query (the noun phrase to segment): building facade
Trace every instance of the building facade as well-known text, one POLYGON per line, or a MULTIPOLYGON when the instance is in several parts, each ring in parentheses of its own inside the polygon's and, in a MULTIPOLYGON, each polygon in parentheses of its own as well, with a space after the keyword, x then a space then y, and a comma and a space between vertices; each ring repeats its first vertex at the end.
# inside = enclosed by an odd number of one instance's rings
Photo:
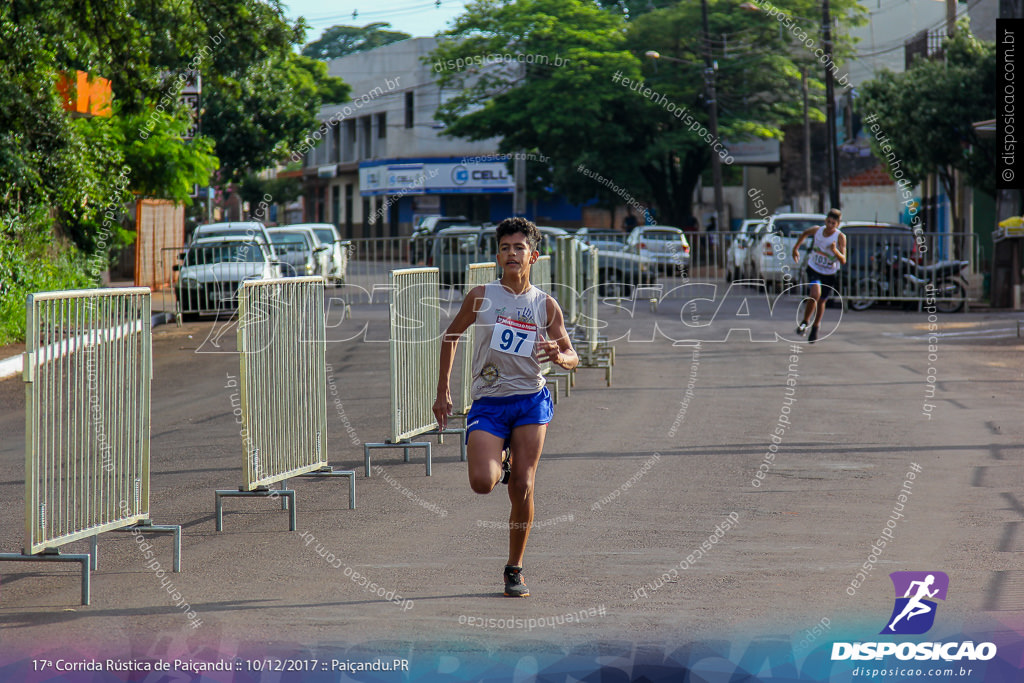
MULTIPOLYGON (((353 89, 351 102, 322 108, 319 127, 292 156, 303 159, 304 219, 310 222, 328 222, 337 225, 344 237, 372 237, 409 235, 421 217, 431 215, 459 215, 474 223, 496 222, 512 214, 515 185, 508 157, 497 154, 498 138, 474 141, 443 136, 444 125, 434 119, 435 111, 455 92, 443 90, 435 81, 436 70, 427 60, 438 41, 432 37, 410 39, 329 61, 329 74, 343 78, 353 89)), ((579 225, 581 210, 563 201, 527 202, 527 217, 547 224, 579 225)))

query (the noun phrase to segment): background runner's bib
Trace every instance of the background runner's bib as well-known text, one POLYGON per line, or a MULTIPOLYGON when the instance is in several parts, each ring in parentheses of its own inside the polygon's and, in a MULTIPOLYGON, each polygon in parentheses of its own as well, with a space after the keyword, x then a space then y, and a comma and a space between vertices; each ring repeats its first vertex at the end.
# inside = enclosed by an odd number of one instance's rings
POLYGON ((546 331, 548 321, 546 309, 547 294, 533 286, 521 295, 512 294, 496 280, 485 285, 482 309, 477 313, 473 354, 472 399, 537 393, 546 385, 539 364, 534 356, 538 336, 546 331))
POLYGON ((840 232, 838 228, 831 236, 823 236, 824 227, 819 227, 813 237, 812 250, 808 265, 820 274, 835 274, 840 268, 839 260, 832 252, 831 246, 837 243, 840 232))

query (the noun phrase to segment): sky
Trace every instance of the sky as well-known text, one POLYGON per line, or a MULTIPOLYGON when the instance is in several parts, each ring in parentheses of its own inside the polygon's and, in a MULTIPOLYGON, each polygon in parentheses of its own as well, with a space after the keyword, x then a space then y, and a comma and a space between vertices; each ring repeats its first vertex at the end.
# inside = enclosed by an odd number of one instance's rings
POLYGON ((288 8, 287 15, 293 18, 304 16, 311 28, 307 36, 307 43, 316 40, 325 29, 338 24, 364 26, 370 23, 383 21, 391 24, 392 30, 403 31, 416 37, 429 36, 447 28, 446 23, 464 11, 465 0, 440 0, 440 7, 436 6, 434 0, 347 0, 341 3, 326 2, 322 0, 292 0, 284 3, 288 8), (353 20, 352 11, 358 12, 353 20))

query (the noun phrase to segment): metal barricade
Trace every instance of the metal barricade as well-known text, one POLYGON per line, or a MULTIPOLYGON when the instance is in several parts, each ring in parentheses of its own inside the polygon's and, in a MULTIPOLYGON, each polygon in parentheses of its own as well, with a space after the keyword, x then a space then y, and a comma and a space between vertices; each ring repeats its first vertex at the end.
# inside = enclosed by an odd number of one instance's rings
POLYGON ((317 276, 253 281, 245 282, 239 294, 237 338, 240 360, 239 400, 241 415, 245 484, 238 490, 216 491, 217 530, 222 530, 222 497, 279 496, 290 503, 290 529, 296 530, 295 492, 284 488, 271 491, 270 485, 308 474, 349 477, 350 508, 354 506, 354 471, 334 471, 328 463, 327 450, 326 326, 324 300, 324 277, 317 276))
POLYGON ((580 353, 580 367, 589 368, 604 368, 607 386, 611 385, 611 369, 614 362, 614 348, 605 341, 603 345, 599 336, 599 298, 598 293, 601 286, 599 275, 601 271, 599 249, 591 245, 585 257, 586 272, 584 280, 585 288, 581 290, 581 309, 579 323, 575 329, 578 342, 582 344, 582 353, 580 353))
POLYGON ((554 291, 549 292, 559 303, 562 309, 567 327, 576 324, 578 317, 577 295, 580 290, 578 286, 578 250, 575 239, 570 236, 557 236, 555 242, 555 269, 552 287, 554 291))
POLYGON ((151 294, 148 288, 112 288, 30 294, 27 305, 27 330, 23 372, 26 385, 25 537, 22 554, 0 554, 2 560, 59 560, 82 562, 82 604, 89 604, 89 567, 98 568, 97 534, 129 527, 174 534, 174 571, 180 570, 180 526, 155 526, 149 521, 150 473, 151 294), (91 555, 60 555, 57 549, 69 542, 91 538, 91 555))
POLYGON ((971 277, 978 265, 977 241, 973 233, 921 233, 915 236, 910 230, 899 231, 867 228, 846 227, 847 261, 839 270, 839 290, 845 304, 855 310, 864 310, 876 304, 895 304, 919 309, 935 307, 933 312, 950 313, 967 310, 971 300, 971 277), (962 269, 957 261, 966 261, 962 269))
POLYGON ((389 275, 391 271, 408 267, 409 245, 407 237, 390 237, 386 238, 353 238, 347 240, 346 275, 344 285, 344 299, 348 305, 384 304, 388 301, 389 275))
MULTIPOLYGON (((465 429, 438 430, 432 408, 436 395, 436 372, 440 351, 440 320, 435 306, 425 304, 439 301, 439 271, 436 267, 399 269, 389 273, 390 311, 390 403, 391 423, 389 441, 382 443, 364 443, 365 476, 370 477, 370 449, 403 447, 405 460, 409 461, 409 449, 423 447, 426 451, 426 475, 431 476, 431 451, 429 442, 410 442, 412 437, 428 434, 465 434, 465 429)), ((465 444, 460 436, 461 460, 466 460, 465 444)))
MULTIPOLYGON (((455 412, 464 415, 468 413, 472 402, 471 392, 473 375, 472 370, 472 359, 475 340, 474 326, 471 326, 463 335, 460 345, 462 349, 460 366, 461 370, 461 384, 457 403, 455 407, 455 412)), ((497 266, 495 262, 469 264, 466 268, 464 294, 468 294, 472 288, 493 281, 497 275, 497 266)))
POLYGON ((597 351, 598 343, 598 275, 600 268, 598 249, 590 246, 589 250, 588 269, 586 281, 587 285, 582 291, 582 322, 585 331, 586 353, 592 355, 597 351))
POLYGON ((531 283, 539 289, 550 294, 552 286, 552 260, 550 255, 544 255, 539 257, 536 263, 534 263, 531 269, 531 283))

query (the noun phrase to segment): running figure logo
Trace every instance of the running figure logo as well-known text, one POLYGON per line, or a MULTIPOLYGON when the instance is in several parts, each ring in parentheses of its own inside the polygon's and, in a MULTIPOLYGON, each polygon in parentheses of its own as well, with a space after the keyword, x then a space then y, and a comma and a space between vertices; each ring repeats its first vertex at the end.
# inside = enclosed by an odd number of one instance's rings
POLYGON ((879 633, 911 635, 924 634, 932 627, 936 613, 937 603, 929 598, 946 599, 949 579, 945 573, 938 571, 920 572, 905 571, 890 573, 896 595, 895 604, 887 626, 879 633))

